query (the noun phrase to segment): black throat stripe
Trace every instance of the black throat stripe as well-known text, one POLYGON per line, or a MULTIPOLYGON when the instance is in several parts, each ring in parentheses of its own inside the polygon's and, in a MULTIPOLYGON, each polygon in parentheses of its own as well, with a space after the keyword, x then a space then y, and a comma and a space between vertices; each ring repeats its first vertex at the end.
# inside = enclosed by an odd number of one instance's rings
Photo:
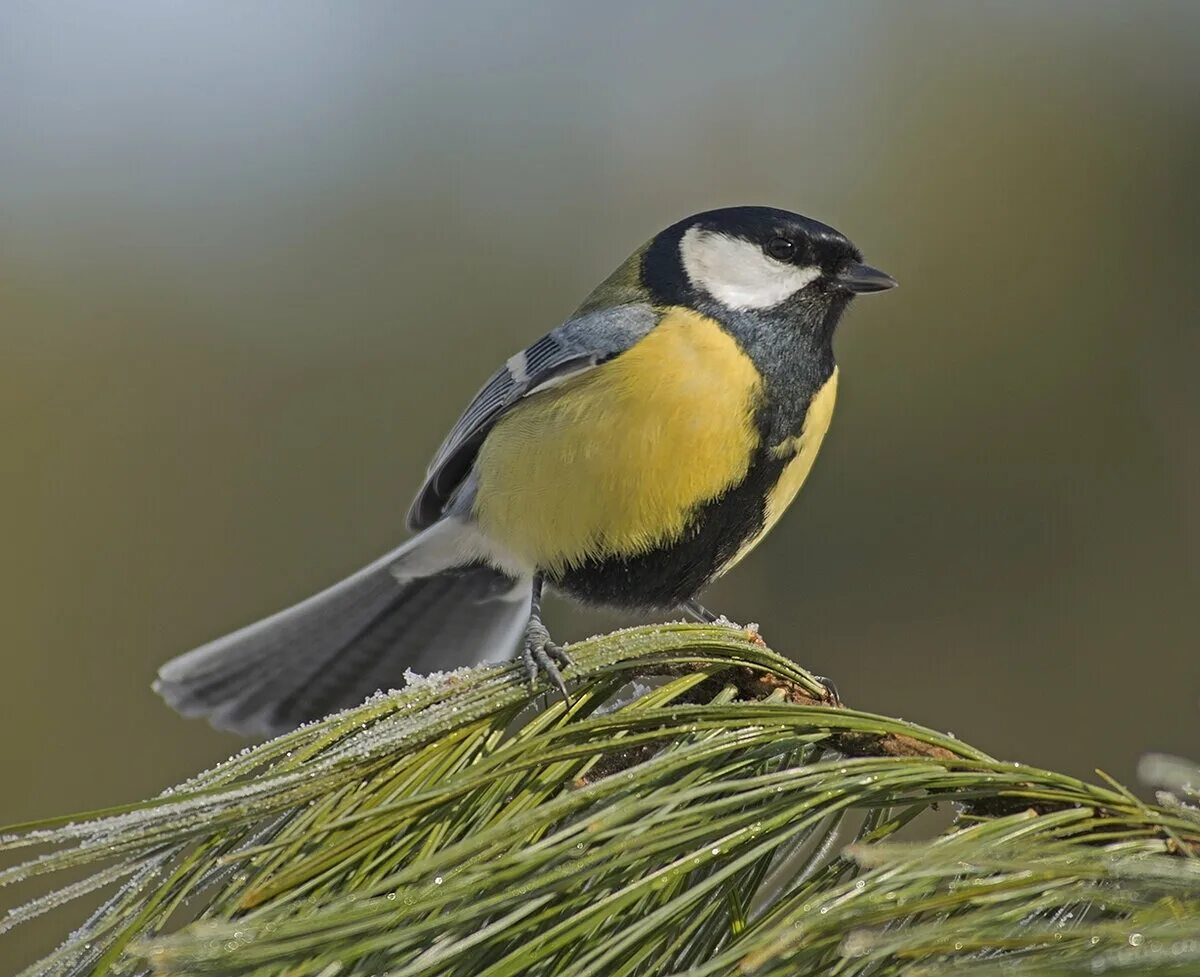
POLYGON ((742 546, 762 530, 767 496, 789 459, 773 457, 767 449, 759 449, 744 480, 723 494, 699 507, 679 538, 649 551, 626 557, 615 556, 585 561, 549 578, 554 587, 583 602, 629 610, 669 610, 698 594, 738 552, 742 546))

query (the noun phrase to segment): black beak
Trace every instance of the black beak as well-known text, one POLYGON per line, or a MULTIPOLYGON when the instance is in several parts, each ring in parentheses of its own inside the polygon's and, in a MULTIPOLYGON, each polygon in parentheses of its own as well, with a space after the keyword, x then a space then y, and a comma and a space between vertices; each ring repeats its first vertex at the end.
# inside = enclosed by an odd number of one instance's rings
POLYGON ((859 294, 882 291, 895 287, 898 283, 891 277, 882 271, 858 262, 849 265, 837 276, 836 280, 839 285, 852 293, 859 294))

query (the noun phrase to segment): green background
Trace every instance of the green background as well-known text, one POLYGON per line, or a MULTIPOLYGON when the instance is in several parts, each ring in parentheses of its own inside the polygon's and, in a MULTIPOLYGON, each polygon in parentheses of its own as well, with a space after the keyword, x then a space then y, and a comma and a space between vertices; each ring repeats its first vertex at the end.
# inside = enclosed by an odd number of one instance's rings
MULTIPOLYGON (((0 591, 0 823, 113 804, 154 792, 237 749, 240 741, 174 715, 148 689, 159 662, 327 585, 402 539, 404 514, 431 452, 484 377, 505 357, 554 325, 636 245, 683 214, 720 205, 762 203, 801 211, 840 228, 903 287, 856 304, 839 333, 840 403, 823 455, 797 504, 758 551, 705 600, 734 619, 759 621, 769 642, 836 681, 849 703, 945 728, 1004 758, 1131 779, 1138 755, 1156 749, 1200 757, 1196 596, 1200 547, 1200 5, 1078 2, 670 3, 7 5, 0 13, 0 591)), ((72 924, 69 912, 0 940, 0 971, 72 924)), ((553 604, 550 620, 567 637, 619 622, 553 604)))

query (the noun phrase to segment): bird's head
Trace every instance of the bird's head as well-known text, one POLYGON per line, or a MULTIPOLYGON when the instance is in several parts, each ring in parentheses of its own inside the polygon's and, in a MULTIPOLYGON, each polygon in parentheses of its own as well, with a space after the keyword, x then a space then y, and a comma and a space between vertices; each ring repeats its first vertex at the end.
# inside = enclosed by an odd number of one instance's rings
POLYGON ((745 206, 707 211, 678 222, 657 235, 642 253, 642 282, 657 303, 736 312, 759 312, 809 320, 822 317, 830 309, 843 307, 853 295, 889 289, 897 283, 888 275, 862 263, 862 253, 841 233, 827 225, 801 215, 769 207, 745 206))

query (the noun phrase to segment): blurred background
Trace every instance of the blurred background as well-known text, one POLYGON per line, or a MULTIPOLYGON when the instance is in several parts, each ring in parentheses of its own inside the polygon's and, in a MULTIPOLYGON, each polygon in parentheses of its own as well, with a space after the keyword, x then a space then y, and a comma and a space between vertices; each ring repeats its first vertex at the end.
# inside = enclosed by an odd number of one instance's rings
MULTIPOLYGON (((769 642, 836 681, 849 703, 948 729, 999 756, 1088 774, 1096 766, 1127 780, 1146 749, 1200 756, 1200 663, 1196 607, 1200 545, 1200 7, 1192 3, 623 3, 130 3, 6 4, 0 12, 0 602, 0 823, 110 805, 148 795, 239 748, 238 740, 172 714, 149 689, 161 661, 311 593, 394 545, 428 457, 475 389, 501 360, 555 324, 627 254, 661 227, 693 211, 745 202, 795 209, 839 227, 903 287, 855 306, 840 332, 841 398, 831 437, 799 502, 757 553, 705 600, 734 619, 760 621, 769 642)), ((551 623, 574 637, 617 623, 554 604, 551 623)))

